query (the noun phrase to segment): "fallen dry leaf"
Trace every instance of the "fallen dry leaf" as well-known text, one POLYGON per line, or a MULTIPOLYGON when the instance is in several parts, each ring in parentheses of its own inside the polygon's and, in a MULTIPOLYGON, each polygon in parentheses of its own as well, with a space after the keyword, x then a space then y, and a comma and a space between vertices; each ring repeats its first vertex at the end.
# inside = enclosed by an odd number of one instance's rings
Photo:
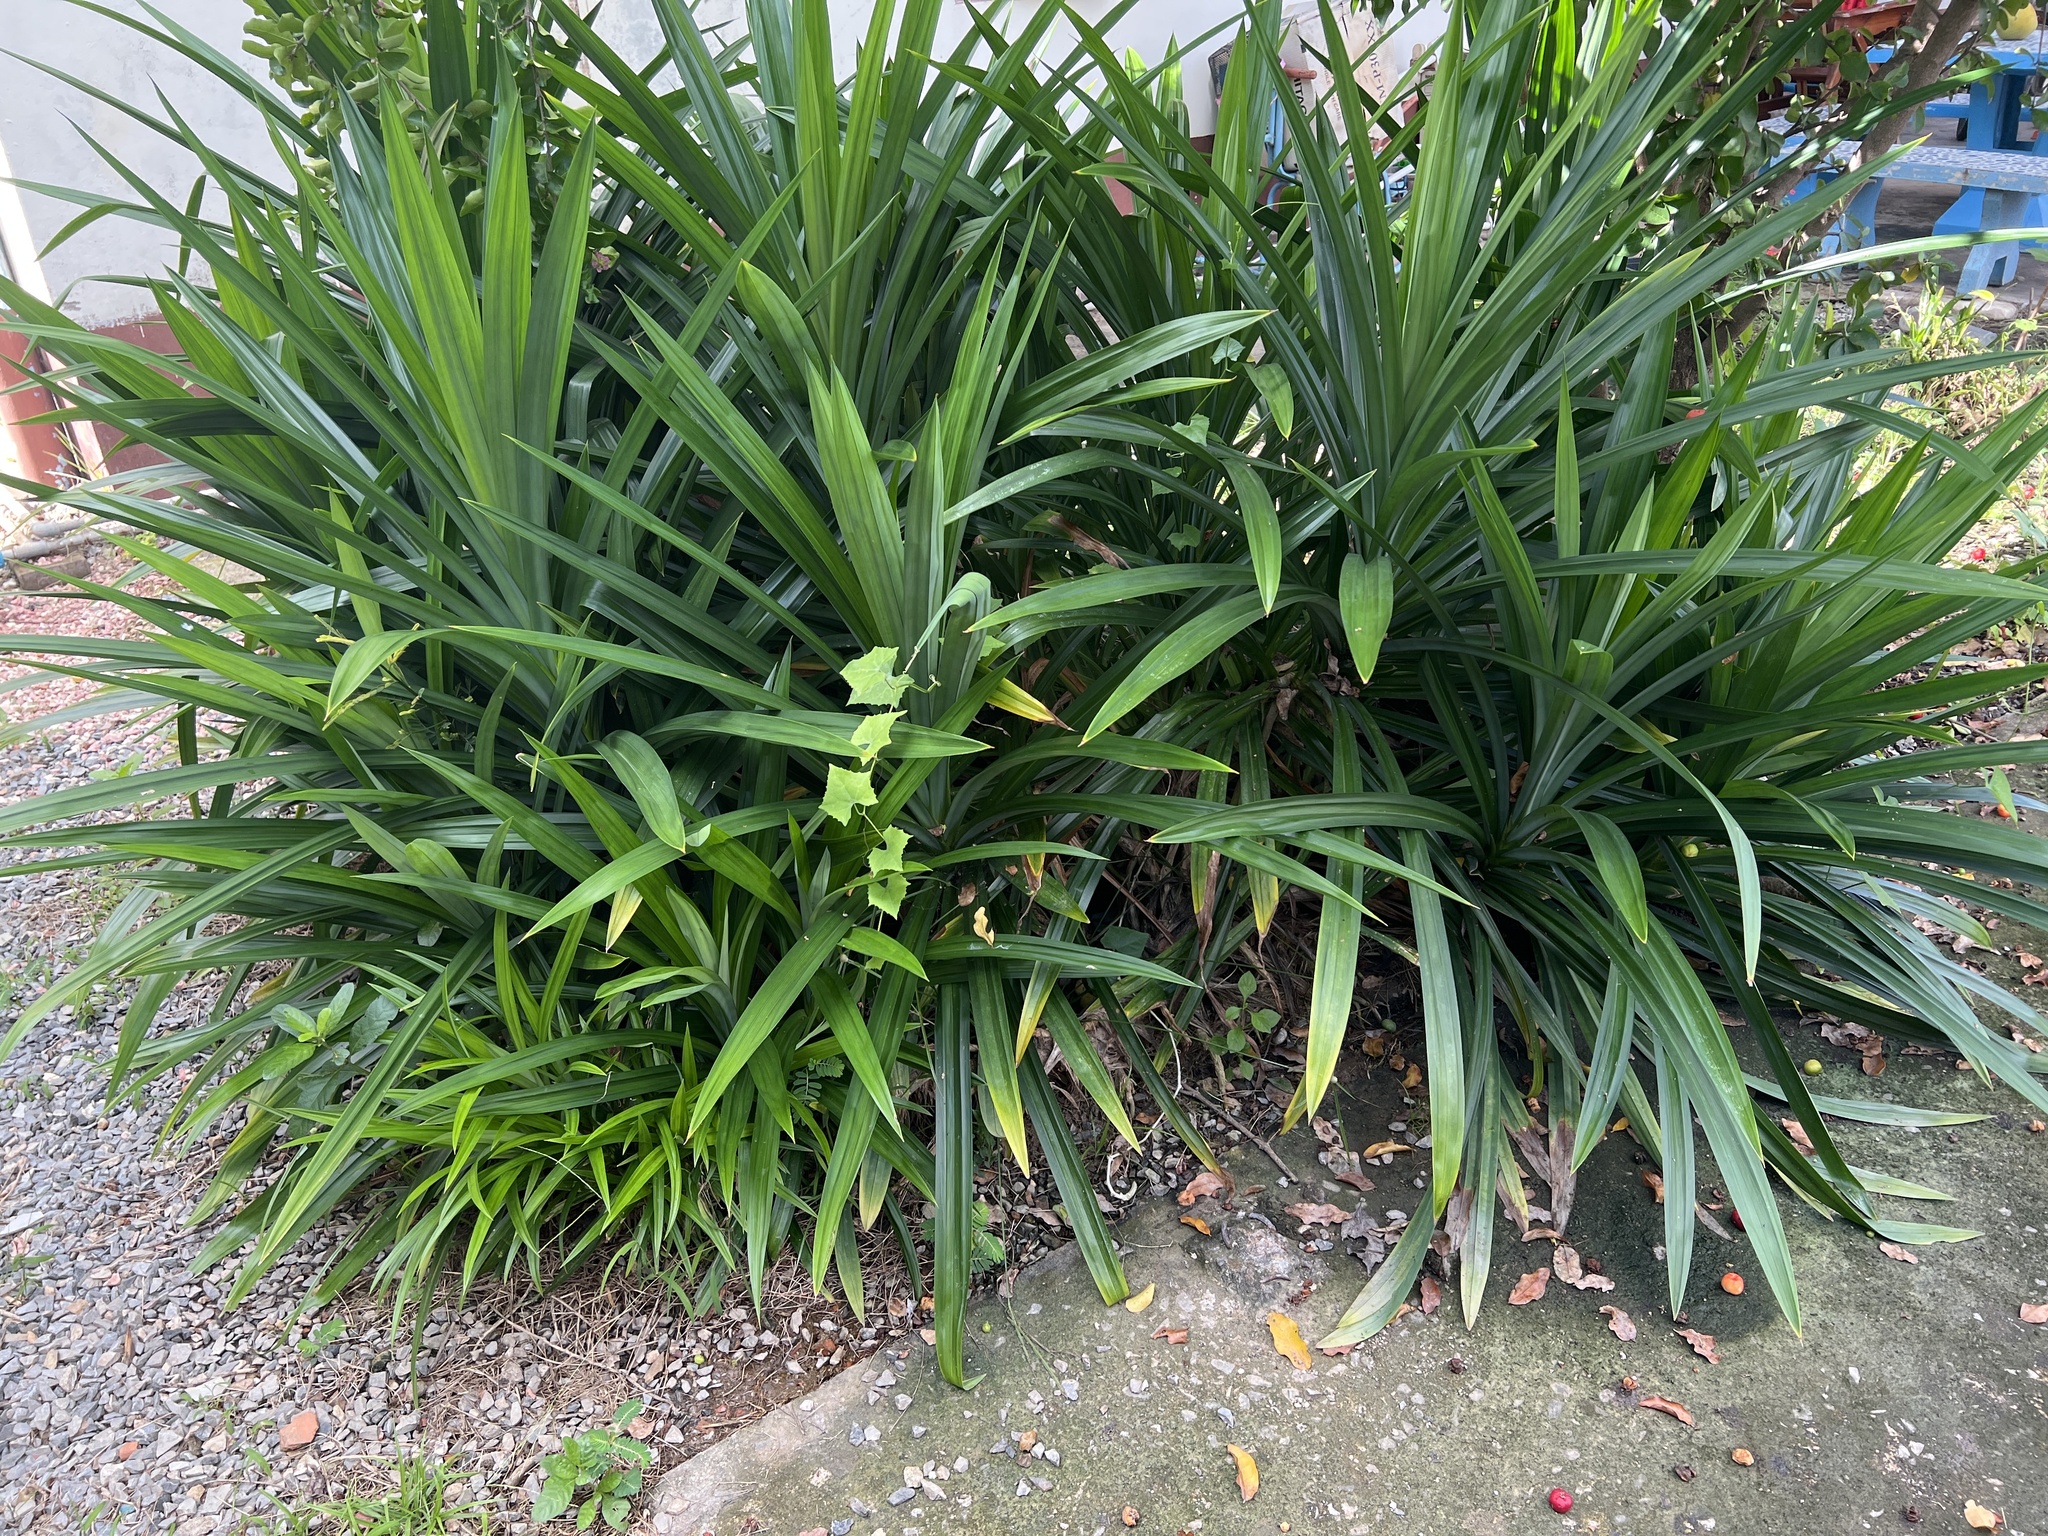
POLYGON ((1149 1283, 1122 1303, 1126 1310, 1133 1313, 1140 1313, 1151 1305, 1156 1293, 1156 1283, 1149 1283))
POLYGON ((1287 1314, 1277 1311, 1268 1312, 1267 1321, 1274 1348, 1300 1370, 1310 1370, 1312 1362, 1308 1347, 1298 1326, 1287 1314))
POLYGON ((1814 1154, 1815 1148, 1805 1128, 1798 1119, 1790 1117, 1780 1119, 1780 1124, 1788 1137, 1802 1153, 1810 1156, 1814 1154))
POLYGON ((986 943, 993 946, 995 942, 995 934, 985 907, 977 907, 973 920, 973 931, 986 943))
POLYGON ((1690 1410, 1684 1404, 1656 1395, 1650 1395, 1639 1399, 1638 1406, 1667 1414, 1688 1427, 1694 1427, 1695 1420, 1690 1410))
POLYGON ((2023 1322, 2037 1325, 2048 1324, 2048 1303, 2038 1304, 2029 1303, 2020 1305, 2019 1316, 2023 1322))
POLYGON ((1735 1464, 1746 1467, 1754 1465, 1755 1461, 1754 1453, 1744 1447, 1737 1447, 1731 1453, 1731 1459, 1735 1464))
POLYGON ((1424 1315, 1432 1315, 1441 1303, 1442 1290, 1437 1281, 1426 1274, 1420 1281, 1420 1309, 1424 1315))
POLYGON ((1919 1264, 1920 1258, 1909 1249, 1899 1244, 1887 1241, 1878 1244, 1880 1252, 1895 1260, 1910 1264, 1919 1264))
POLYGON ((1402 1087, 1407 1090, 1413 1090, 1421 1084, 1421 1070, 1418 1063, 1409 1063, 1402 1079, 1402 1087))
POLYGON ((1199 1217, 1185 1215, 1180 1218, 1181 1223, 1189 1226, 1205 1236, 1212 1235, 1211 1229, 1208 1223, 1199 1217))
POLYGON ((1964 1513, 1966 1523, 1973 1529, 1988 1531, 1996 1531, 2003 1523, 2002 1516, 1978 1503, 1973 1499, 1966 1501, 1964 1513))
POLYGON ((1137 1526, 1141 1517, 1135 1507, 1127 1505, 1121 1509, 1121 1522, 1128 1528, 1137 1526))
POLYGON ((1614 1282, 1602 1274, 1587 1272, 1584 1259, 1574 1248, 1560 1242, 1554 1250, 1552 1265, 1555 1277, 1581 1290, 1610 1291, 1614 1290, 1614 1282))
POLYGON ((1524 1305, 1542 1297, 1545 1293, 1551 1272, 1547 1266, 1522 1275, 1512 1289, 1508 1299, 1510 1305, 1524 1305))
POLYGON ((1326 1203, 1299 1202, 1285 1207, 1285 1212, 1299 1222, 1303 1230, 1313 1225, 1325 1225, 1340 1224, 1348 1220, 1352 1213, 1326 1203))
POLYGON ((1641 1175, 1643 1181, 1653 1194, 1655 1203, 1660 1204, 1664 1203, 1664 1182, 1660 1174, 1645 1169, 1641 1175))
POLYGON ((2041 967, 2044 963, 2040 957, 2021 948, 2017 953, 2018 958, 2024 968, 2033 969, 2041 967))
POLYGON ((936 1345, 936 1330, 932 1328, 924 1328, 919 1330, 921 1338, 928 1345, 936 1345))
POLYGON ((1237 1483, 1243 1502, 1250 1502, 1256 1495, 1259 1485, 1259 1471, 1252 1451, 1232 1442, 1225 1447, 1235 1463, 1237 1483))
POLYGON ((1214 1170, 1204 1169, 1197 1173, 1179 1193, 1177 1200, 1182 1207, 1192 1206, 1197 1199, 1222 1193, 1227 1187, 1224 1180, 1214 1170))
POLYGON ((1717 1364, 1721 1363, 1721 1358, 1716 1350, 1716 1341, 1714 1336, 1689 1328, 1677 1329, 1679 1336, 1687 1341, 1695 1352, 1710 1363, 1717 1364))
POLYGON ((1623 1342, 1633 1342, 1637 1336, 1637 1329, 1629 1315, 1621 1308, 1609 1304, 1598 1309, 1609 1318, 1608 1326, 1616 1338, 1623 1342))
POLYGON ((1390 1141, 1383 1141, 1370 1144, 1361 1155, 1367 1159, 1389 1154, 1409 1152, 1414 1149, 1408 1145, 1390 1141))
POLYGON ((1189 1330, 1185 1327, 1176 1327, 1168 1325, 1163 1325, 1157 1329, 1151 1337, 1175 1345, 1182 1345, 1188 1342, 1189 1330))
POLYGON ((1337 1182, 1350 1186, 1362 1192, 1370 1192, 1376 1187, 1370 1179, 1357 1172, 1345 1171, 1335 1175, 1337 1182))

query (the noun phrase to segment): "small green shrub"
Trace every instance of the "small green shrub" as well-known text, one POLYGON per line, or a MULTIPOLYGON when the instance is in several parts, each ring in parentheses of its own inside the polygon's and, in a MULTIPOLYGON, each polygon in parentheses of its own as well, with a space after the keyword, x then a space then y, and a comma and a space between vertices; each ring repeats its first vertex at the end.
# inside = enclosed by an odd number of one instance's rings
POLYGON ((576 1529, 587 1532, 600 1518, 608 1530, 625 1530, 631 1518, 631 1499, 638 1494, 653 1453, 644 1445, 621 1432, 643 1408, 639 1401, 629 1401, 616 1410, 611 1427, 565 1437, 560 1451, 542 1457, 543 1488, 534 1501, 533 1519, 544 1524, 575 1510, 576 1529))

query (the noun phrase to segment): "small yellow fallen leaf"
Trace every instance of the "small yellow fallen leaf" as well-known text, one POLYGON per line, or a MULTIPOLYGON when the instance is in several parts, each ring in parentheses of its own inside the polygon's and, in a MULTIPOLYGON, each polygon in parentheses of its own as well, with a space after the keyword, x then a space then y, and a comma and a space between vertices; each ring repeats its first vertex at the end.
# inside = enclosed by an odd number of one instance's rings
POLYGON ((1276 1310, 1268 1313, 1267 1320, 1274 1348, 1299 1369, 1307 1372, 1311 1367, 1311 1356, 1299 1327, 1289 1316, 1276 1310))
POLYGON ((1420 1086, 1422 1077, 1420 1065, 1416 1063, 1409 1063, 1402 1080, 1402 1088, 1412 1090, 1420 1086))
POLYGON ((1151 1305, 1156 1292, 1156 1283, 1148 1283, 1142 1290, 1127 1298, 1123 1303, 1126 1310, 1133 1313, 1141 1312, 1151 1305))
POLYGON ((1611 1133, 1620 1133, 1628 1130, 1630 1123, 1628 1117, 1623 1116, 1616 1119, 1609 1128, 1611 1133))
POLYGON ((973 931, 986 943, 993 946, 995 942, 995 933, 985 907, 977 907, 973 920, 973 931))
POLYGON ((1187 1225, 1194 1229, 1204 1236, 1212 1235, 1211 1229, 1208 1223, 1201 1218, 1193 1216, 1182 1216, 1180 1220, 1181 1224, 1187 1225))
POLYGON ((1409 1152, 1414 1149, 1410 1146, 1392 1141, 1375 1142, 1364 1150, 1362 1157, 1373 1158, 1387 1154, 1409 1152))
POLYGON ((1974 1530, 1996 1531, 2003 1522, 1999 1514, 1979 1504, 1973 1499, 1966 1502, 1964 1513, 1967 1524, 1974 1530))
POLYGON ((1252 1451, 1232 1442, 1225 1447, 1233 1460, 1236 1470, 1236 1479, 1243 1502, 1249 1502, 1255 1497, 1259 1487, 1259 1472, 1252 1451))

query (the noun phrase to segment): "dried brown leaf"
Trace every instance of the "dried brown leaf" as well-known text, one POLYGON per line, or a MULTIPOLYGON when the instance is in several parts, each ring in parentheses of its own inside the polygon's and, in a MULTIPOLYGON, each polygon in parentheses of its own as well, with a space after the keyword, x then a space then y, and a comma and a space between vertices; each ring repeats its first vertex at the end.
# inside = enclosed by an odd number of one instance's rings
POLYGON ((1294 1365, 1296 1369, 1306 1371, 1311 1368, 1312 1361, 1307 1345, 1297 1324, 1287 1314, 1277 1311, 1268 1312, 1267 1321, 1274 1348, 1294 1365))
POLYGON ((1716 1349, 1716 1340, 1712 1335, 1690 1328, 1682 1328, 1677 1330, 1680 1337, 1686 1340, 1697 1354, 1712 1364, 1721 1364, 1721 1358, 1716 1349))
POLYGON ((1964 1513, 1966 1522, 1973 1530, 1996 1531, 2004 1523, 2001 1515, 1971 1499, 1966 1502, 1964 1513))
POLYGON ((1814 1154, 1815 1148, 1806 1129, 1800 1121, 1793 1117, 1783 1117, 1779 1122, 1788 1137, 1802 1153, 1810 1156, 1814 1154))
POLYGON ((1313 1225, 1340 1225, 1349 1219, 1352 1213, 1327 1203, 1300 1202, 1284 1207, 1285 1212, 1299 1222, 1303 1230, 1313 1225))
POLYGON ((1575 1249, 1559 1241, 1554 1250, 1551 1267, 1556 1278, 1576 1286, 1584 1274, 1581 1257, 1575 1249))
POLYGON ((1507 1299, 1510 1305, 1525 1305, 1542 1297, 1545 1293, 1551 1272, 1546 1266, 1520 1276, 1507 1299))
POLYGON ((2020 1305, 2019 1314, 2021 1321, 2035 1325, 2048 1324, 2048 1303, 2028 1303, 2020 1305))
POLYGON ((1649 1170, 1644 1170, 1641 1174, 1642 1181, 1653 1193, 1655 1203, 1660 1204, 1664 1203, 1664 1181, 1661 1175, 1649 1170))
POLYGON ((1151 1337, 1175 1345, 1184 1345, 1188 1342, 1189 1330, 1185 1327, 1178 1327, 1163 1325, 1157 1329, 1151 1337))
POLYGON ((1205 1168, 1199 1171, 1178 1194, 1177 1201, 1183 1207, 1192 1206, 1198 1198, 1222 1194, 1227 1188, 1225 1180, 1214 1171, 1205 1168))
POLYGON ((1695 1420, 1690 1410, 1683 1404, 1661 1396, 1651 1395, 1639 1399, 1638 1406, 1667 1414, 1688 1427, 1694 1427, 1695 1420))
POLYGON ((1424 1275, 1420 1282, 1420 1309, 1424 1315, 1432 1315, 1441 1304, 1442 1288, 1434 1278, 1424 1275))
POLYGON ((1633 1342, 1637 1337, 1637 1329, 1629 1315, 1622 1309, 1616 1306, 1604 1305, 1598 1310, 1609 1318, 1608 1326, 1616 1338, 1623 1342, 1633 1342))
POLYGON ((1897 1261, 1909 1264, 1919 1264, 1920 1258, 1908 1248, 1896 1243, 1884 1241, 1878 1244, 1880 1252, 1897 1261))
POLYGON ((1336 1174, 1337 1182, 1350 1186, 1362 1192, 1371 1192, 1375 1187, 1372 1180, 1357 1172, 1347 1171, 1336 1174))

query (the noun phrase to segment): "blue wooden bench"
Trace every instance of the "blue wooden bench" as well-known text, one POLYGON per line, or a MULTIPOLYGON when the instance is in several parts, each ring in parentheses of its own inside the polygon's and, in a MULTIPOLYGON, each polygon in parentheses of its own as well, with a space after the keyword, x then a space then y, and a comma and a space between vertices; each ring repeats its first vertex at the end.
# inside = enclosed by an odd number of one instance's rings
MULTIPOLYGON (((1974 216, 1963 228, 1981 231, 2029 228, 2029 211, 2036 198, 2048 199, 2048 157, 2005 151, 1922 145, 1906 152, 1886 167, 1884 175, 1862 185, 1845 210, 1840 228, 1844 245, 1852 249, 1871 242, 1882 182, 1891 179, 1958 186, 1980 195, 1974 216)), ((1961 293, 2010 283, 2016 274, 2021 241, 1984 242, 1970 247, 1956 285, 1961 293)))

